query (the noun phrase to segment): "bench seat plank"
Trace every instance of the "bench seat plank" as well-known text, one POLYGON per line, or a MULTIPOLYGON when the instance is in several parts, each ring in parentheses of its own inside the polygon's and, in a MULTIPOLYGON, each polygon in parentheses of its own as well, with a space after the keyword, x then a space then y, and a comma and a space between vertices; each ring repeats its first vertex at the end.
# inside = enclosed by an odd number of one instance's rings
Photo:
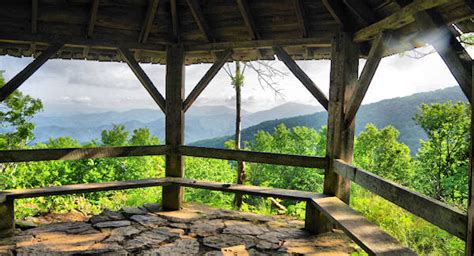
POLYGON ((352 209, 352 208, 336 197, 327 197, 323 198, 319 198, 311 199, 311 203, 324 214, 334 223, 338 225, 347 235, 370 255, 416 255, 414 252, 400 244, 397 240, 382 230, 376 225, 367 220, 363 215, 352 209))
POLYGON ((42 188, 24 189, 10 190, 0 191, 0 203, 7 201, 5 200, 13 199, 28 198, 46 196, 70 194, 90 192, 127 189, 148 187, 169 185, 171 183, 165 178, 154 178, 152 179, 135 180, 125 181, 120 181, 97 183, 56 186, 42 188))

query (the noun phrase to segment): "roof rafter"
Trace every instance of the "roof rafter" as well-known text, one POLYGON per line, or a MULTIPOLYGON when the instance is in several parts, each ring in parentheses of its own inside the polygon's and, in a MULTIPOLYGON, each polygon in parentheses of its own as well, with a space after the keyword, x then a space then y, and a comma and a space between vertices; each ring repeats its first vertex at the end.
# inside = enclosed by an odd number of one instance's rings
POLYGON ((178 42, 180 41, 179 30, 179 23, 177 9, 177 0, 170 0, 171 19, 173 36, 173 41, 178 42))
POLYGON ((92 36, 94 32, 95 23, 97 18, 98 9, 99 5, 99 0, 92 0, 90 13, 89 22, 87 33, 87 37, 92 37, 92 36))
POLYGON ((31 25, 32 33, 37 33, 37 29, 38 15, 38 0, 32 0, 32 10, 31 21, 31 25))
POLYGON ((323 5, 325 6, 327 10, 336 22, 337 23, 346 31, 351 31, 355 30, 354 24, 353 23, 349 18, 350 16, 346 14, 344 10, 342 0, 322 0, 323 5))
POLYGON ((297 64, 291 57, 282 47, 277 46, 272 49, 278 57, 288 68, 318 101, 327 111, 328 109, 329 101, 325 94, 321 91, 318 87, 306 74, 297 64))
POLYGON ((138 41, 144 44, 147 40, 153 24, 154 19, 155 19, 158 7, 160 0, 149 0, 149 5, 148 3, 146 14, 140 33, 138 41))
POLYGON ((367 26, 377 20, 374 11, 369 7, 365 1, 359 0, 343 0, 344 5, 354 14, 356 18, 363 26, 367 26))
POLYGON ((195 20, 199 28, 206 38, 207 42, 213 42, 214 40, 213 36, 212 35, 211 30, 204 16, 200 5, 198 0, 187 0, 188 5, 195 20))
POLYGON ((303 38, 304 37, 308 37, 309 33, 309 28, 308 24, 304 7, 303 2, 303 0, 293 0, 295 10, 297 19, 302 33, 303 38))
POLYGON ((261 38, 259 32, 258 32, 248 4, 247 0, 236 0, 238 5, 239 10, 241 14, 247 28, 251 39, 254 40, 259 39, 261 38))

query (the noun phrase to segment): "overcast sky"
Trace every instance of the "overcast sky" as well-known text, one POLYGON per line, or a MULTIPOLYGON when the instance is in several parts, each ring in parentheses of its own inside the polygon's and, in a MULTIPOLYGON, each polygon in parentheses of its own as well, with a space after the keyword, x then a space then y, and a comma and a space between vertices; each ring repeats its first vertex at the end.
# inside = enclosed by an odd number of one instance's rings
MULTIPOLYGON (((45 114, 71 110, 80 110, 84 112, 115 110, 124 110, 138 108, 158 108, 125 63, 108 63, 92 61, 78 61, 50 60, 22 85, 21 90, 25 93, 42 99, 45 104, 45 114)), ((413 54, 398 55, 387 57, 382 60, 373 80, 363 103, 365 104, 391 98, 409 95, 418 92, 429 91, 456 85, 457 83, 438 54, 434 53, 419 59, 408 56, 413 54)), ((245 74, 245 85, 243 89, 243 107, 248 111, 256 111, 270 108, 286 102, 295 102, 316 105, 316 101, 282 63, 278 62, 274 66, 285 72, 288 76, 276 79, 278 87, 281 91, 282 96, 276 96, 272 90, 260 87, 254 72, 247 70, 245 74)), ((222 69, 195 103, 197 105, 226 105, 233 108, 234 102, 234 92, 227 75, 222 69)), ((330 62, 326 60, 319 61, 298 61, 298 63, 321 89, 328 95, 330 62)), ((0 57, 0 69, 5 71, 4 76, 7 81, 30 62, 32 58, 0 57)), ((195 85, 211 65, 193 65, 186 67, 186 94, 190 92, 195 85)), ((160 91, 164 94, 165 66, 145 64, 141 65, 160 91)), ((361 61, 360 70, 365 62, 361 61)))

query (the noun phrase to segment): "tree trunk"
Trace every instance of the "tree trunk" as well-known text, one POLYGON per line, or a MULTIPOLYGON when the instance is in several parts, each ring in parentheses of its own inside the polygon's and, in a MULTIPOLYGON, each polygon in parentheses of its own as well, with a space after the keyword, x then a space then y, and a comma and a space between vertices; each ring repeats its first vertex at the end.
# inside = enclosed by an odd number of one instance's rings
MULTIPOLYGON (((243 85, 243 79, 241 79, 242 75, 239 61, 236 61, 235 82, 234 87, 235 85, 236 99, 236 111, 235 134, 235 149, 240 151, 241 147, 241 88, 243 85)), ((237 161, 237 184, 243 184, 245 181, 246 172, 245 174, 245 162, 241 161, 237 161)), ((242 194, 235 194, 235 205, 239 210, 242 205, 242 194)))

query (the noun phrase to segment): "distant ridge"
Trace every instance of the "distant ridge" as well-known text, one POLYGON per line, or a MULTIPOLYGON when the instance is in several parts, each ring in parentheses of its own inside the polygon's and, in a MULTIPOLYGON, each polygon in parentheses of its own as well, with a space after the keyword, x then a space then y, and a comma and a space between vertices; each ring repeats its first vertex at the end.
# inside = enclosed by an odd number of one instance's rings
MULTIPOLYGON (((418 110, 418 106, 422 103, 432 104, 437 103, 467 101, 459 86, 427 92, 418 93, 408 96, 384 100, 362 106, 356 118, 356 135, 363 131, 367 123, 374 123, 378 128, 382 128, 388 125, 392 125, 400 131, 400 135, 399 140, 410 147, 412 154, 416 153, 420 145, 419 141, 426 138, 424 131, 416 125, 413 119, 418 110)), ((314 128, 318 130, 327 123, 327 112, 324 111, 313 114, 295 117, 266 121, 256 125, 247 128, 242 131, 242 137, 244 141, 251 141, 256 133, 261 130, 272 133, 276 126, 283 123, 290 128, 297 126, 304 126, 314 128)), ((198 141, 190 145, 222 148, 225 141, 232 139, 232 136, 224 136, 222 137, 198 141)))

